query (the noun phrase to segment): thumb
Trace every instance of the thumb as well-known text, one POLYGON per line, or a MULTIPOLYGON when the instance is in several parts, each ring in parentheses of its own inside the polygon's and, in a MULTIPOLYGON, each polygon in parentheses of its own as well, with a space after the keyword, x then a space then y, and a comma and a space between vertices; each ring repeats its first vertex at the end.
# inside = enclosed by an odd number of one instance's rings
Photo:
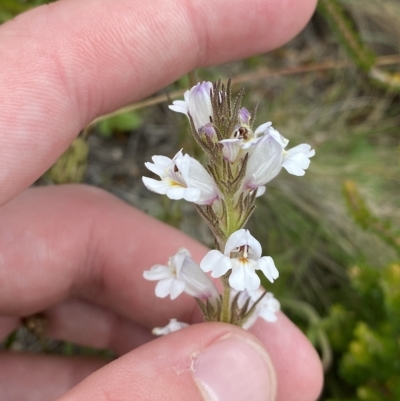
POLYGON ((113 399, 121 401, 134 399, 138 401, 144 400, 161 401, 170 400, 181 401, 272 401, 276 399, 277 386, 275 370, 269 356, 263 347, 251 334, 233 326, 217 323, 206 323, 188 327, 148 343, 125 355, 97 371, 68 392, 59 401, 91 400, 102 401, 113 399))

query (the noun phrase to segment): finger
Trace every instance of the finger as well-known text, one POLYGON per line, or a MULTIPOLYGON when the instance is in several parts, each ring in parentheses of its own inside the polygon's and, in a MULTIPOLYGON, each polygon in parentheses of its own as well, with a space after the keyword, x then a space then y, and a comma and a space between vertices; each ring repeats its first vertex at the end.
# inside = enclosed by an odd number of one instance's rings
POLYGON ((271 401, 275 400, 277 382, 274 368, 267 353, 256 339, 248 333, 232 326, 221 324, 202 324, 187 328, 158 339, 129 353, 96 372, 66 394, 61 400, 66 401, 89 399, 100 401, 112 399, 129 400, 133 397, 137 400, 187 400, 200 401, 213 399, 222 401, 226 400, 271 401))
POLYGON ((24 400, 35 401, 52 401, 59 397, 90 374, 103 366, 107 362, 91 358, 74 357, 68 358, 56 356, 15 353, 8 353, 2 352, 0 355, 0 381, 1 397, 2 401, 20 401, 24 400))
POLYGON ((205 248, 180 232, 150 218, 103 191, 83 186, 65 186, 30 189, 0 209, 0 283, 7 283, 0 292, 0 316, 25 316, 49 308, 71 297, 79 297, 111 308, 117 313, 147 327, 153 327, 167 317, 173 316, 190 318, 195 302, 187 295, 175 301, 157 299, 154 294, 154 283, 143 279, 143 271, 157 263, 163 263, 182 246, 188 247, 198 261, 204 254, 205 248))
MULTIPOLYGON (((72 296, 79 296, 106 306, 118 314, 148 328, 165 325, 169 318, 175 317, 182 321, 192 322, 194 302, 191 298, 179 298, 172 303, 154 297, 154 284, 143 280, 142 271, 150 265, 167 259, 170 254, 183 245, 188 247, 198 260, 204 253, 205 249, 179 232, 153 220, 129 207, 110 195, 92 188, 76 186, 28 189, 28 191, 0 209, 0 219, 2 223, 0 234, 0 248, 2 252, 0 260, 0 281, 7 284, 0 293, 1 314, 25 315, 43 310, 72 296), (148 239, 157 238, 157 247, 148 239)), ((321 369, 317 356, 303 335, 288 321, 279 319, 278 324, 282 331, 270 335, 262 330, 256 334, 269 350, 269 339, 280 338, 286 341, 272 345, 277 351, 277 362, 282 354, 287 360, 294 355, 299 355, 300 364, 291 364, 292 369, 288 377, 297 382, 307 383, 308 392, 318 393, 321 385, 321 369), (310 369, 304 370, 301 362, 305 362, 310 369)), ((79 317, 74 341, 80 342, 78 335, 86 339, 97 334, 89 329, 96 326, 83 311, 79 317), (92 323, 85 329, 82 322, 85 318, 92 323)), ((108 314, 101 322, 102 315, 96 311, 99 326, 105 325, 97 338, 107 339, 107 325, 111 324, 108 314)), ((136 339, 128 339, 131 334, 129 329, 123 342, 128 350, 136 339)), ((65 317, 78 315, 67 308, 57 322, 64 321, 65 317)), ((74 318, 70 318, 69 328, 60 324, 60 331, 72 332, 74 318)), ((88 314, 94 311, 88 308, 88 314)), ((104 346, 98 342, 95 346, 104 346)), ((272 350, 271 357, 276 357, 272 350)))
MULTIPOLYGON (((277 322, 267 323, 261 319, 250 330, 266 348, 275 367, 279 381, 278 392, 278 398, 287 401, 303 401, 316 400, 321 391, 323 382, 323 374, 320 359, 305 336, 285 315, 279 313, 277 322), (292 390, 297 388, 297 392, 292 390)), ((96 346, 100 348, 111 348, 121 355, 137 347, 139 337, 143 343, 152 339, 147 331, 147 339, 137 328, 126 321, 121 322, 117 320, 114 326, 105 314, 97 313, 91 316, 76 310, 81 304, 76 301, 66 307, 72 314, 69 319, 63 312, 54 319, 54 314, 59 312, 58 307, 54 308, 49 320, 50 326, 49 334, 56 338, 66 339, 83 345, 96 346)), ((197 322, 192 323, 202 322, 200 317, 197 322)), ((61 306, 62 310, 66 306, 61 306)), ((90 312, 89 308, 86 312, 90 312)))
MULTIPOLYGON (((283 314, 279 314, 277 322, 272 324, 260 321, 250 330, 258 338, 268 352, 275 369, 278 378, 277 399, 287 401, 311 401, 317 399, 322 387, 322 371, 318 356, 303 335, 283 314)), ((0 357, 0 373, 6 365, 8 375, 3 379, 11 389, 17 388, 29 392, 33 385, 43 389, 50 385, 48 392, 54 391, 53 387, 65 389, 67 385, 71 383, 71 372, 76 370, 77 360, 63 362, 58 359, 40 359, 29 357, 26 362, 18 355, 16 360, 11 363, 9 354, 5 360, 0 357), (56 368, 59 372, 55 375, 67 383, 62 384, 54 380, 49 381, 46 372, 47 367, 52 371, 56 368), (45 366, 45 372, 40 369, 41 375, 32 377, 29 373, 34 362, 37 370, 48 361, 50 366, 45 366), (28 384, 26 380, 25 375, 28 376, 28 384), (21 366, 25 368, 21 373, 21 366)), ((70 336, 69 340, 74 339, 79 343, 79 335, 67 329, 70 336)), ((88 321, 93 324, 95 329, 102 325, 100 315, 100 323, 95 321, 88 321)), ((79 370, 75 376, 75 383, 78 377, 84 378, 83 374, 78 374, 79 370)), ((87 325, 86 330, 88 334, 95 335, 87 325)), ((82 335, 83 328, 78 327, 76 331, 82 335)), ((106 347, 112 346, 112 342, 100 345, 106 347)), ((71 326, 74 320, 69 319, 67 326, 71 326)), ((124 339, 129 343, 127 332, 124 339)), ((99 337, 105 339, 100 330, 99 337)), ((94 340, 98 346, 98 340, 94 340)), ((2 388, 0 379, 0 388, 2 388)), ((98 314, 95 319, 99 318, 98 314)))
MULTIPOLYGON (((128 319, 123 318, 110 310, 82 300, 70 299, 46 310, 40 311, 45 320, 45 329, 44 333, 46 337, 70 342, 84 346, 102 349, 111 349, 119 355, 126 353, 139 346, 155 338, 150 329, 142 326, 128 319)), ((0 317, 0 341, 4 341, 10 334, 22 324, 21 318, 13 317, 0 317)))
POLYGON ((0 118, 0 148, 2 152, 0 160, 0 204, 5 202, 33 182, 53 163, 82 128, 95 117, 150 94, 196 67, 219 63, 270 50, 289 40, 305 25, 315 6, 316 0, 287 0, 283 1, 263 0, 219 0, 205 6, 202 1, 186 0, 171 2, 160 0, 148 2, 125 0, 85 0, 64 0, 31 11, 0 27, 0 80, 2 87, 0 94, 1 113, 0 118))
POLYGON ((110 310, 82 300, 73 299, 66 301, 43 312, 47 320, 46 336, 86 346, 102 349, 112 349, 119 355, 126 353, 155 338, 150 329, 142 326, 128 319, 123 318, 110 310))
MULTIPOLYGON (((320 359, 303 334, 288 318, 281 313, 278 316, 278 321, 272 324, 260 320, 250 330, 260 341, 268 351, 279 377, 278 399, 289 401, 313 400, 317 398, 322 388, 323 378, 320 359), (297 389, 298 393, 293 392, 293 388, 297 389), (298 398, 300 393, 302 398, 298 398)), ((112 349, 121 355, 154 338, 149 331, 125 319, 121 319, 111 312, 84 302, 75 300, 68 301, 49 310, 44 312, 49 324, 46 334, 51 337, 68 341, 87 346, 112 349)))
POLYGON ((292 401, 307 401, 316 400, 321 392, 323 384, 323 371, 320 359, 318 355, 308 340, 304 335, 283 313, 279 313, 277 322, 271 323, 266 322, 262 319, 258 319, 255 325, 251 327, 250 331, 257 337, 267 350, 276 369, 279 384, 278 387, 278 400, 292 401))

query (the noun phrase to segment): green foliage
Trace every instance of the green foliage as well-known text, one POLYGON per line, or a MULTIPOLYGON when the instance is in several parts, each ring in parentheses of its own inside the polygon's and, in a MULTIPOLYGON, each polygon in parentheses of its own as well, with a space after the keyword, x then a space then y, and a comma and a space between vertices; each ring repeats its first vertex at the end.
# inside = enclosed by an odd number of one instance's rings
POLYGON ((364 229, 368 229, 377 235, 396 251, 400 257, 400 234, 392 229, 391 221, 383 221, 372 214, 359 193, 354 182, 349 180, 345 182, 343 190, 349 209, 355 221, 364 229))
POLYGON ((112 136, 115 131, 131 131, 138 128, 142 125, 142 118, 139 112, 132 111, 127 113, 119 114, 108 118, 101 121, 97 124, 98 130, 101 136, 108 137, 112 136))
POLYGON ((49 177, 52 182, 57 184, 74 183, 78 183, 83 181, 87 167, 87 159, 89 151, 88 145, 85 139, 81 137, 79 137, 74 140, 70 146, 65 152, 50 169, 46 175, 49 177))
MULTIPOLYGON (((396 401, 400 399, 400 262, 392 262, 381 268, 372 267, 367 264, 359 264, 349 269, 349 277, 353 290, 342 302, 331 308, 330 314, 324 323, 328 333, 332 347, 340 358, 338 371, 341 378, 349 384, 349 389, 330 401, 342 400, 344 396, 351 396, 350 400, 369 401, 396 401)), ((367 207, 365 202, 358 192, 353 182, 347 182, 345 186, 345 193, 351 213, 357 222, 365 229, 371 229, 379 235, 398 252, 397 237, 390 231, 386 230, 382 236, 381 228, 385 225, 367 207)))
POLYGON ((346 49, 359 68, 367 72, 374 66, 376 59, 375 54, 369 49, 364 44, 355 25, 348 14, 346 15, 345 11, 337 0, 320 0, 318 3, 318 10, 324 17, 340 42, 346 49))
POLYGON ((50 3, 56 0, 0 0, 0 24, 8 20, 21 13, 39 5, 46 4, 50 3))
POLYGON ((338 0, 319 0, 317 9, 327 22, 334 33, 337 39, 346 50, 356 65, 360 69, 368 74, 372 82, 380 86, 396 92, 400 92, 400 73, 384 71, 376 66, 376 62, 377 58, 375 53, 365 45, 357 28, 351 16, 340 3, 338 0))

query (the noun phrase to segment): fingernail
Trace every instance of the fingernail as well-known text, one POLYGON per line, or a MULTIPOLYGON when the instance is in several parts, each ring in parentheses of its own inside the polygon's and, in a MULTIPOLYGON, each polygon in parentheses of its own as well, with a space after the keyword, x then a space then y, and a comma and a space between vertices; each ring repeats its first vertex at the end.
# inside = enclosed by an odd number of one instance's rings
POLYGON ((276 377, 274 368, 268 354, 261 345, 245 337, 230 334, 214 342, 194 357, 192 364, 192 370, 197 383, 206 401, 274 401, 276 396, 276 377))

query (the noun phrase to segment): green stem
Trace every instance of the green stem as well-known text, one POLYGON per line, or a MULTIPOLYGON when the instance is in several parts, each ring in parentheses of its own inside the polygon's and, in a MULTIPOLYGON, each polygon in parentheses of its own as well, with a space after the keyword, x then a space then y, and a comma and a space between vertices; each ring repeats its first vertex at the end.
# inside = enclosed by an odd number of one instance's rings
POLYGON ((226 206, 227 210, 227 214, 226 231, 225 230, 226 239, 224 240, 227 240, 231 234, 237 230, 238 222, 239 219, 235 212, 234 207, 233 198, 229 195, 225 197, 226 206))
POLYGON ((228 280, 228 276, 227 278, 226 275, 222 278, 222 280, 224 287, 224 291, 222 303, 221 314, 220 320, 221 322, 230 323, 231 318, 230 303, 230 288, 228 280))

